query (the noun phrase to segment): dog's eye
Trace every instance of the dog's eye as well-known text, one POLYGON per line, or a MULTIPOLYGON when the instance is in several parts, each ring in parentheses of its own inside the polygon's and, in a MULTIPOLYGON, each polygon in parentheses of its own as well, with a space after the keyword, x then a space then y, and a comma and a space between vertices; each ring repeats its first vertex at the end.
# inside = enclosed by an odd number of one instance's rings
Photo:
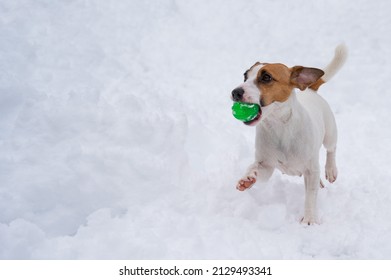
POLYGON ((247 70, 243 75, 244 75, 244 82, 248 79, 247 72, 248 74, 247 70))
POLYGON ((265 72, 264 74, 263 72, 259 80, 259 81, 263 83, 268 83, 272 81, 273 79, 271 75, 265 72))

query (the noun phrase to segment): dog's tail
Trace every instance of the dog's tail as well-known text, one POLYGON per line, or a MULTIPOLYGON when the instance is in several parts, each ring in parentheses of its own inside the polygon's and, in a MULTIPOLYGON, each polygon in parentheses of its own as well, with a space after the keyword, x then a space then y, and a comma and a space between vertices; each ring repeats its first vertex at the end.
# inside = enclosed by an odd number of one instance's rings
POLYGON ((320 86, 326 82, 327 82, 341 69, 344 64, 346 60, 348 55, 348 51, 346 46, 345 44, 341 44, 337 46, 335 50, 335 54, 333 60, 322 70, 324 71, 324 75, 317 81, 309 87, 311 89, 315 91, 317 91, 320 86))

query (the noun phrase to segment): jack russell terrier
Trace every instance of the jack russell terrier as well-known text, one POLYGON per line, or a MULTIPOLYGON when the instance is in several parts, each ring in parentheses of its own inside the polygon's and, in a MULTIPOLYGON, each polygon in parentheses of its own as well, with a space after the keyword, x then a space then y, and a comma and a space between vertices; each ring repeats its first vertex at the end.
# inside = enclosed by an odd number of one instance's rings
POLYGON ((268 181, 276 167, 283 173, 296 176, 304 175, 305 193, 304 216, 300 222, 307 225, 318 223, 316 210, 318 188, 324 186, 320 178, 319 151, 322 143, 327 151, 327 156, 325 168, 325 175, 327 180, 332 183, 337 179, 336 155, 337 129, 334 116, 328 104, 317 92, 318 88, 324 83, 329 81, 343 65, 347 56, 347 49, 343 44, 336 48, 334 58, 324 70, 299 66, 289 68, 283 64, 277 63, 256 63, 244 73, 244 82, 232 91, 232 100, 241 102, 258 104, 261 108, 257 116, 252 120, 244 123, 250 126, 256 126, 255 157, 255 162, 249 166, 247 172, 237 184, 237 189, 243 191, 250 188, 257 181, 268 181), (296 88, 303 92, 296 93, 296 88))

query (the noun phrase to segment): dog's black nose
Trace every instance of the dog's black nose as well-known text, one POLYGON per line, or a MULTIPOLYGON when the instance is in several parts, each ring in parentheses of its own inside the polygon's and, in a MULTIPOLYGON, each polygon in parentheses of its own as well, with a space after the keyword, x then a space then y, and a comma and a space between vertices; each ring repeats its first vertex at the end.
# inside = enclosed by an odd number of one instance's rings
POLYGON ((239 87, 237 88, 235 88, 232 92, 232 97, 234 101, 240 101, 242 98, 244 94, 244 92, 243 88, 239 87))

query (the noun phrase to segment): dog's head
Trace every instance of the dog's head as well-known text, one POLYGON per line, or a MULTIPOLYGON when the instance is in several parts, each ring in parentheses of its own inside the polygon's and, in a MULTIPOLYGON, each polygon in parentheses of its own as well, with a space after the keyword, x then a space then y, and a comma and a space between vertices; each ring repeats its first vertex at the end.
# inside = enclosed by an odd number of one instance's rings
POLYGON ((244 74, 244 82, 232 91, 231 99, 234 101, 259 104, 261 108, 260 112, 256 118, 251 121, 245 123, 245 124, 254 126, 260 122, 262 113, 262 108, 266 107, 275 102, 286 102, 294 89, 295 88, 302 90, 304 90, 316 82, 325 73, 321 70, 316 68, 311 68, 300 66, 296 66, 291 68, 279 63, 268 64, 270 63, 261 63, 257 62, 249 69, 244 74))

